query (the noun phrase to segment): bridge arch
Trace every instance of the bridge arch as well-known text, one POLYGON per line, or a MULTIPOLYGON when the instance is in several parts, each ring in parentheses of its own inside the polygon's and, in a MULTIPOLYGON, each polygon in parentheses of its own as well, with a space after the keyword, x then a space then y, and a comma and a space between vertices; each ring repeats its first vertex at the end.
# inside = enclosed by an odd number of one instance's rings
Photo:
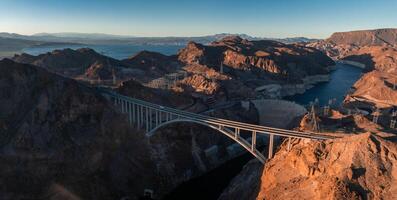
POLYGON ((215 130, 225 135, 234 141, 238 143, 250 153, 258 159, 263 163, 265 163, 266 159, 262 154, 260 151, 255 148, 242 137, 231 130, 227 128, 219 126, 219 127, 199 121, 190 119, 178 118, 180 119, 175 119, 168 121, 162 123, 152 129, 148 132, 146 134, 147 137, 150 137, 154 135, 156 131, 170 124, 184 122, 193 123, 205 126, 215 130))

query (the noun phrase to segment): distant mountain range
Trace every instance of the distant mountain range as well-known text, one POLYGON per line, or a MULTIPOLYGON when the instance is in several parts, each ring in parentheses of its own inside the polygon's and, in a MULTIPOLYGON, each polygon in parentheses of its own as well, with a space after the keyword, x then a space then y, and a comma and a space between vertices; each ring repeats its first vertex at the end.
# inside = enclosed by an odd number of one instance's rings
POLYGON ((5 38, 19 39, 36 41, 47 42, 77 43, 88 44, 133 44, 142 45, 146 44, 153 45, 184 45, 191 41, 207 44, 218 40, 227 36, 238 36, 245 39, 252 40, 273 40, 285 43, 306 42, 311 42, 316 40, 303 37, 287 38, 271 38, 253 37, 246 34, 234 34, 224 33, 212 35, 192 37, 140 37, 119 35, 115 35, 95 33, 42 33, 31 35, 23 35, 12 33, 8 33, 4 32, 0 33, 0 37, 5 38))

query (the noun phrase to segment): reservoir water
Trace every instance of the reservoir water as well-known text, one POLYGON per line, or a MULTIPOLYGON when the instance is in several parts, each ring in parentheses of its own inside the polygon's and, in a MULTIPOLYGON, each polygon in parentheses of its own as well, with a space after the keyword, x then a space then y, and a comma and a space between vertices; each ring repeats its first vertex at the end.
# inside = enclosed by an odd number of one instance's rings
POLYGON ((313 101, 317 98, 321 106, 327 104, 330 99, 336 99, 336 104, 339 105, 341 104, 345 96, 356 81, 361 77, 362 69, 354 66, 343 64, 338 63, 335 70, 331 72, 330 77, 330 81, 317 84, 312 88, 308 90, 303 94, 294 95, 294 96, 285 97, 284 99, 292 101, 304 105, 308 105, 312 101, 313 101))
POLYGON ((46 53, 58 49, 62 49, 69 48, 73 49, 86 48, 91 48, 97 52, 116 59, 125 59, 134 55, 140 51, 144 50, 158 52, 167 55, 172 55, 177 53, 179 49, 183 48, 185 46, 175 45, 127 45, 120 44, 118 45, 60 45, 42 46, 38 46, 26 48, 22 50, 22 52, 33 55, 37 55, 46 53))

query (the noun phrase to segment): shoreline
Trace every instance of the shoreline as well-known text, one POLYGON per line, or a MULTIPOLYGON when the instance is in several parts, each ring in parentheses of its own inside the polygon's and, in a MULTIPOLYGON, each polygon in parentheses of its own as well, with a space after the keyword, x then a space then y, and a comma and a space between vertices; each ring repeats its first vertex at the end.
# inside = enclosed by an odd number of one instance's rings
POLYGON ((366 69, 367 68, 365 64, 359 62, 348 60, 336 60, 335 62, 337 63, 349 65, 363 69, 366 69))

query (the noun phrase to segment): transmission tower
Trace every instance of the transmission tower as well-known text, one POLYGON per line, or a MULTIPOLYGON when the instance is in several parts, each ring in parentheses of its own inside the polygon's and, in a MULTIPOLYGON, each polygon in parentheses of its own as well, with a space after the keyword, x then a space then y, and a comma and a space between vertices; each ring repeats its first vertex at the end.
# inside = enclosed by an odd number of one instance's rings
POLYGON ((314 105, 314 103, 311 107, 310 115, 309 115, 311 119, 312 129, 312 131, 317 132, 319 132, 319 124, 317 120, 315 109, 314 105))

